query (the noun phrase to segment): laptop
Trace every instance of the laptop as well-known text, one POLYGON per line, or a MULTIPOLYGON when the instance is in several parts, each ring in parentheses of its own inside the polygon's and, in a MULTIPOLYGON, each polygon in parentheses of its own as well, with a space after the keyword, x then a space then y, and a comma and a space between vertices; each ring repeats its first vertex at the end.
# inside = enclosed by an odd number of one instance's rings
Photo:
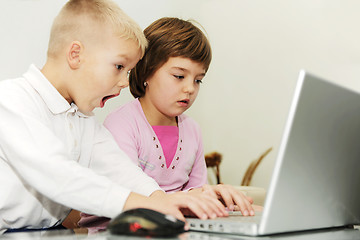
POLYGON ((360 223, 360 94, 318 77, 301 70, 299 76, 277 157, 265 202, 263 212, 252 217, 232 216, 210 220, 202 220, 194 218, 186 218, 190 225, 190 230, 256 236, 311 230, 353 226, 360 223))

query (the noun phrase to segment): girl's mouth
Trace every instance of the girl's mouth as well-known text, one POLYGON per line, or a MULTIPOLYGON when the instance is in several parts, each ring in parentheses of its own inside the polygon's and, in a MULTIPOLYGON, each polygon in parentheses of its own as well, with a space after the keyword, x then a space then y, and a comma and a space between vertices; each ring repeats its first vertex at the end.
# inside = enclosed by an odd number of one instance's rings
POLYGON ((188 105, 190 101, 187 99, 183 99, 185 100, 181 100, 177 102, 181 105, 179 106, 184 106, 184 107, 188 106, 188 105))
POLYGON ((117 94, 111 95, 106 96, 101 100, 100 107, 103 108, 105 104, 105 102, 112 98, 113 98, 119 95, 121 93, 117 94))

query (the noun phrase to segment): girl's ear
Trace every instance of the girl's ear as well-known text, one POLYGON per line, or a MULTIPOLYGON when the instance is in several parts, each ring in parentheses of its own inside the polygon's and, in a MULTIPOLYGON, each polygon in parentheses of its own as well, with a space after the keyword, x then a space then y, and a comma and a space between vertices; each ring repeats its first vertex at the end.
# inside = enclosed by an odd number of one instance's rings
POLYGON ((81 55, 83 48, 82 44, 78 41, 73 41, 75 42, 72 42, 67 53, 67 60, 70 67, 70 68, 75 69, 79 68, 81 60, 81 55))

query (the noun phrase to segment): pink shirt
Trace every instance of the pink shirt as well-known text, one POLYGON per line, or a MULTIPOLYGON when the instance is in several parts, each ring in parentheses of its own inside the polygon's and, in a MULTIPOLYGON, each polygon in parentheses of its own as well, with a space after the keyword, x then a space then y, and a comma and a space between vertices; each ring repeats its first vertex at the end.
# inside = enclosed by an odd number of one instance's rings
POLYGON ((148 122, 143 112, 140 102, 136 99, 111 112, 104 122, 104 126, 111 132, 121 149, 130 156, 130 157, 143 171, 156 180, 160 187, 167 192, 180 191, 200 187, 206 183, 207 179, 207 174, 201 133, 198 125, 195 121, 184 114, 178 116, 178 138, 176 150, 169 167, 166 166, 166 161, 162 147, 159 140, 152 127, 148 122))
POLYGON ((177 148, 178 138, 179 138, 178 133, 178 127, 176 126, 152 126, 152 127, 158 138, 163 150, 166 161, 166 165, 168 169, 171 164, 173 159, 177 148))

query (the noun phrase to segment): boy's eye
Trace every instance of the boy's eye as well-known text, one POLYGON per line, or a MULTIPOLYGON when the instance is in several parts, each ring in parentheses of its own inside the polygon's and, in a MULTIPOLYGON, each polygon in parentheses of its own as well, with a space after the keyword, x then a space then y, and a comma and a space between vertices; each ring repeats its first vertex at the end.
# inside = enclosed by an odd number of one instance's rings
POLYGON ((124 68, 123 65, 117 65, 116 63, 115 67, 119 70, 123 69, 124 68))

